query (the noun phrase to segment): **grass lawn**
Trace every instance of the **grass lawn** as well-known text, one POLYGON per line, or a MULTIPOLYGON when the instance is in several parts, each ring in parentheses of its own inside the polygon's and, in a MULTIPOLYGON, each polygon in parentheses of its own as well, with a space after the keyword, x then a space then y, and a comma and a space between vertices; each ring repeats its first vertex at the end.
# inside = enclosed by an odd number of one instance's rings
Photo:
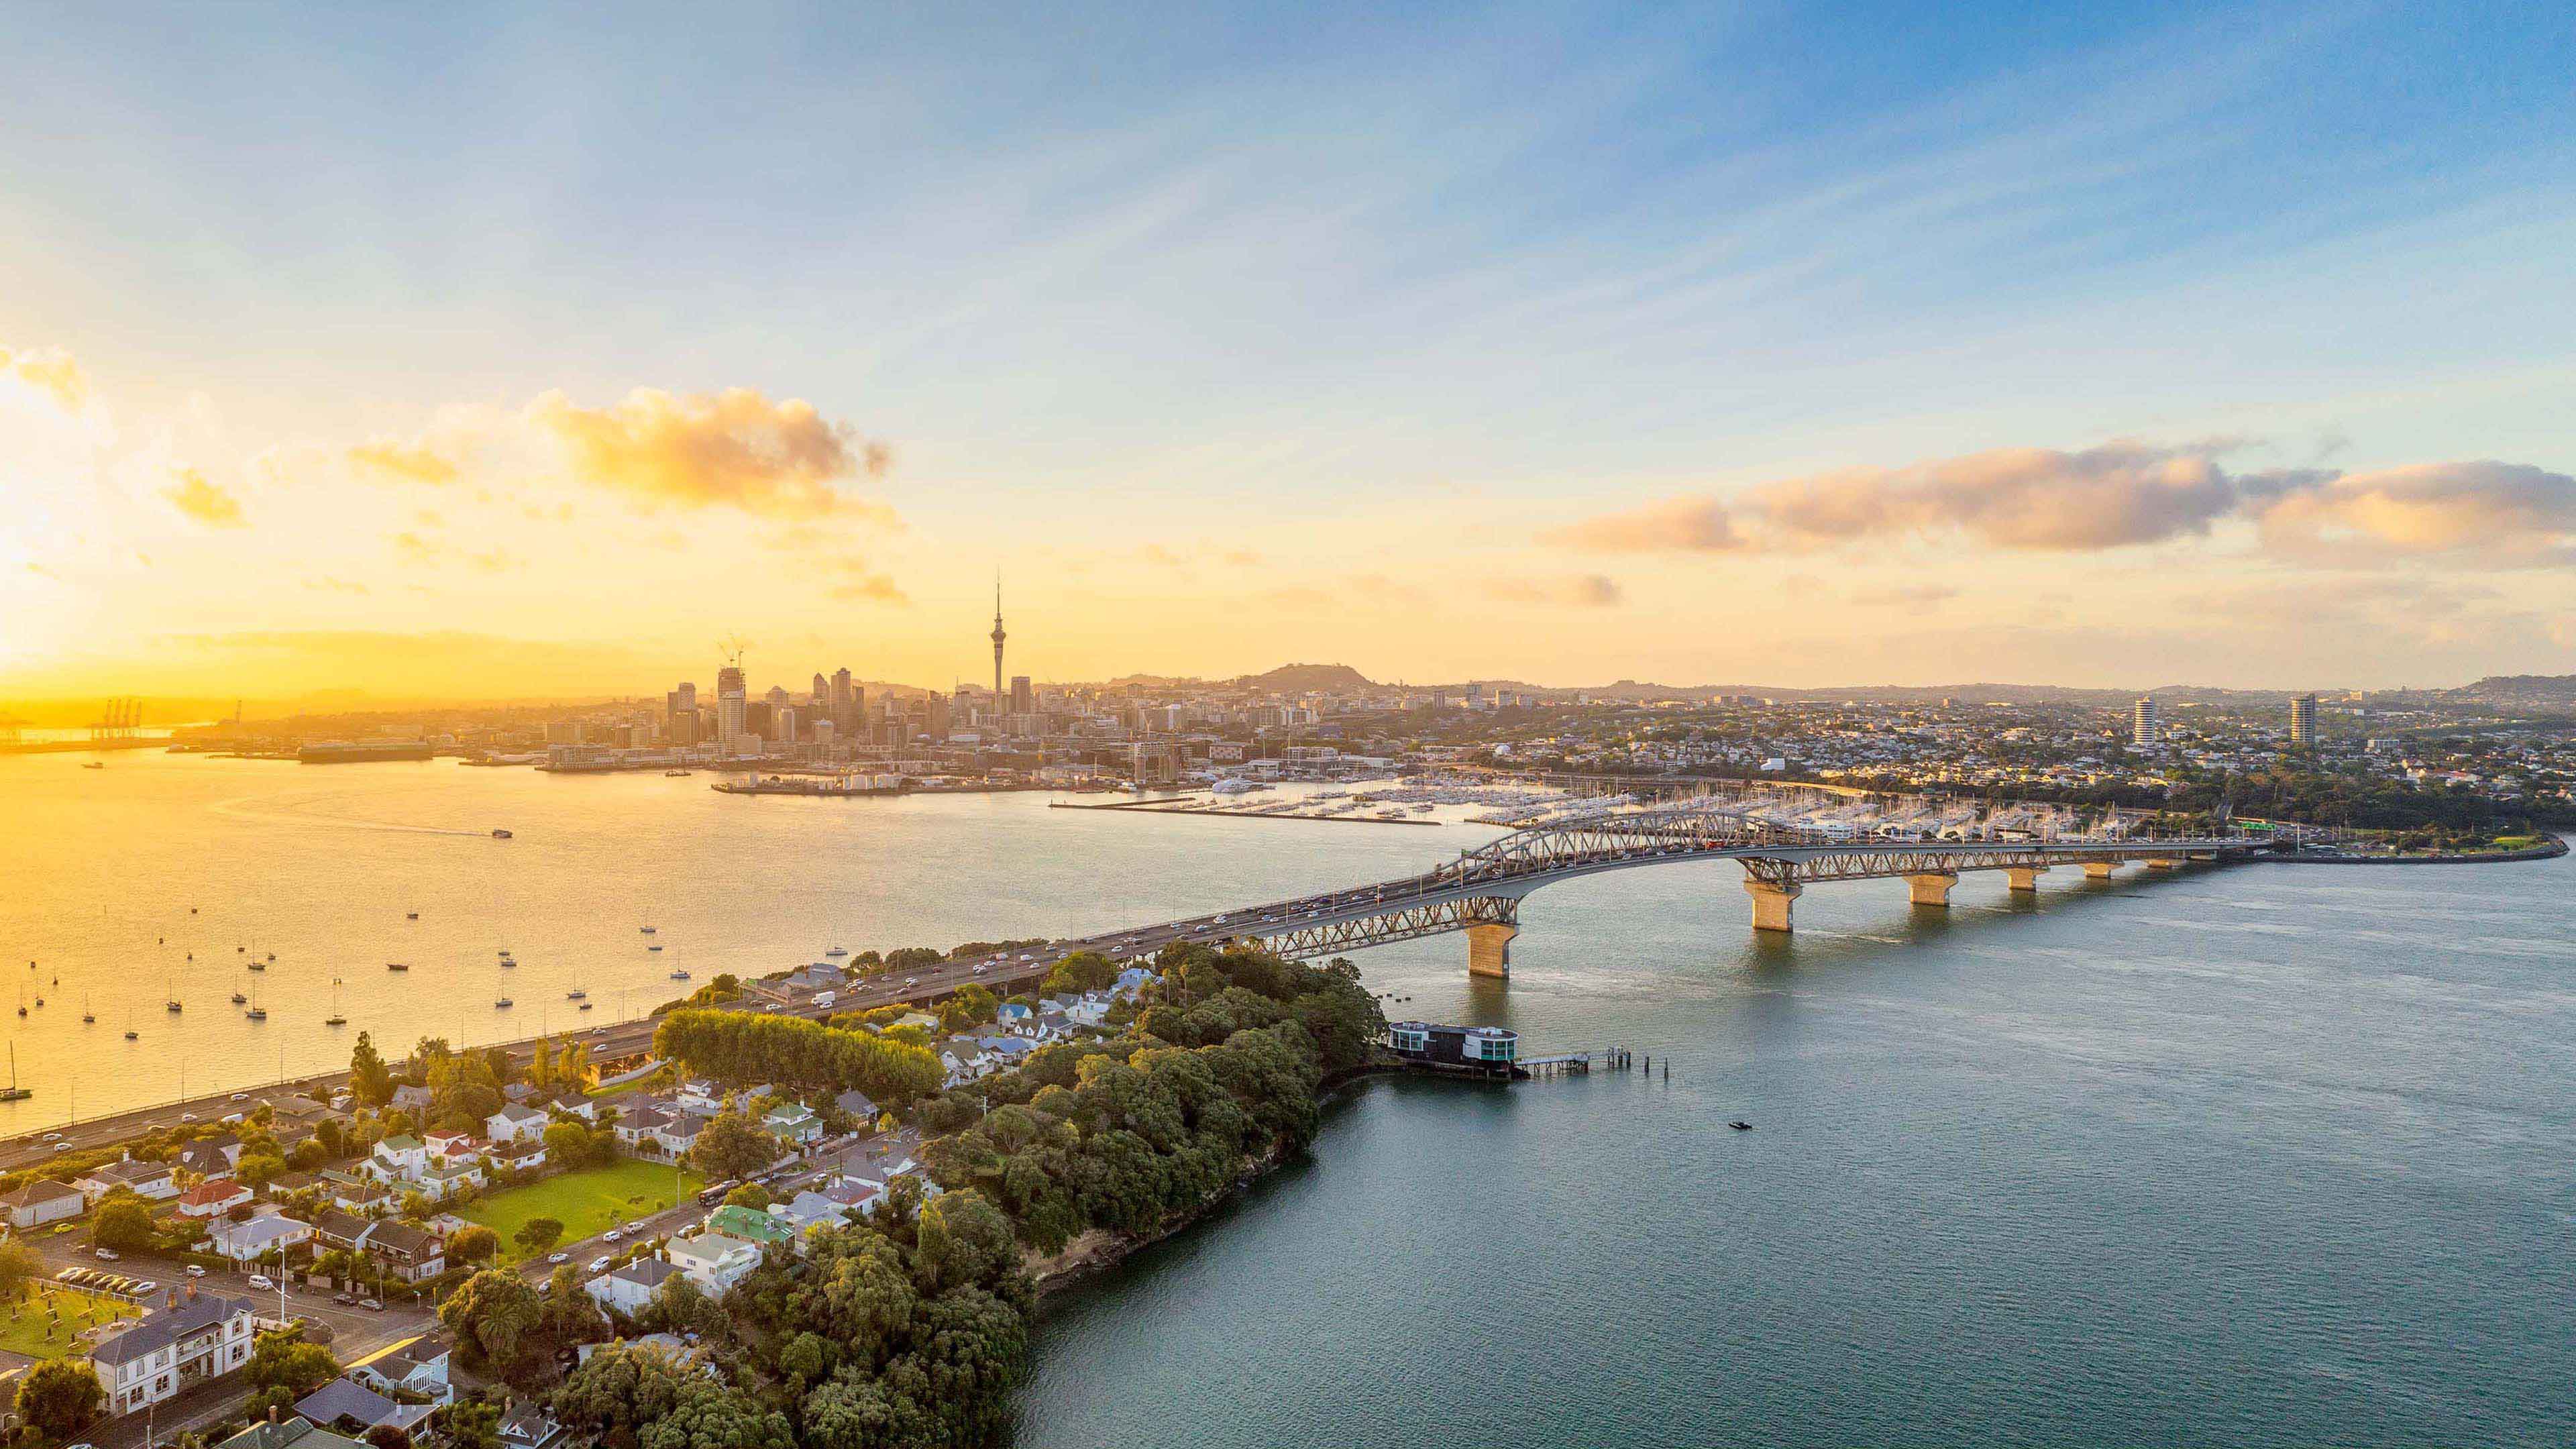
MULTIPOLYGON (((546 1216, 564 1223, 563 1243, 574 1242, 673 1205, 673 1171, 669 1165, 627 1159, 611 1166, 561 1174, 530 1185, 493 1192, 459 1213, 468 1220, 494 1229, 501 1239, 501 1261, 512 1264, 531 1256, 512 1239, 529 1220, 546 1216)), ((693 1193, 705 1184, 698 1174, 687 1172, 680 1177, 682 1192, 693 1193)))
POLYGON ((137 1309, 117 1301, 65 1289, 46 1287, 12 1307, 9 1318, 0 1323, 0 1349, 40 1359, 60 1357, 78 1347, 78 1333, 97 1322, 140 1316, 137 1309), (48 1339, 49 1310, 62 1316, 48 1339))

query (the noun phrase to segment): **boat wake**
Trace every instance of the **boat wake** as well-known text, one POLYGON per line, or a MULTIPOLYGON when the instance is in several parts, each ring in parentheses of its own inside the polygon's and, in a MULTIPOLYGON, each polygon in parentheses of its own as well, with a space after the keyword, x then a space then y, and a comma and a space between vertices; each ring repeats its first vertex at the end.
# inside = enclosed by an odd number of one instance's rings
POLYGON ((305 826, 328 826, 362 830, 470 838, 489 838, 489 830, 458 829, 359 819, 322 813, 259 807, 298 803, 295 799, 281 802, 275 797, 243 797, 238 799, 219 801, 210 806, 211 813, 226 819, 305 826))

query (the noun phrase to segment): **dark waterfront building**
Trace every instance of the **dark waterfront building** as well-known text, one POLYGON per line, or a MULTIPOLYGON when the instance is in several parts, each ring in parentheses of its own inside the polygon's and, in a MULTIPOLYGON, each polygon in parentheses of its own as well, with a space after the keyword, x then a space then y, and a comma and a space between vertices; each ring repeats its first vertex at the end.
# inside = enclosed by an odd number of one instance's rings
POLYGON ((1515 1069, 1518 1034, 1503 1028, 1447 1025, 1410 1021, 1390 1024, 1387 1034, 1387 1047, 1404 1060, 1435 1068, 1476 1072, 1489 1075, 1510 1076, 1515 1069))

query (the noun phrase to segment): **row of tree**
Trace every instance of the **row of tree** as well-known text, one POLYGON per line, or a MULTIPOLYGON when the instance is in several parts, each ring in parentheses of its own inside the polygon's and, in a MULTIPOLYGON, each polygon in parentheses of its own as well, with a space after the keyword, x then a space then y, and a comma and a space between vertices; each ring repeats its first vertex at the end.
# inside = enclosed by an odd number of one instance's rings
POLYGON ((902 1106, 938 1090, 945 1074, 936 1056, 925 1047, 860 1031, 839 1030, 801 1017, 690 1008, 672 1012, 655 1030, 654 1053, 733 1088, 768 1082, 802 1095, 856 1089, 886 1106, 902 1106))

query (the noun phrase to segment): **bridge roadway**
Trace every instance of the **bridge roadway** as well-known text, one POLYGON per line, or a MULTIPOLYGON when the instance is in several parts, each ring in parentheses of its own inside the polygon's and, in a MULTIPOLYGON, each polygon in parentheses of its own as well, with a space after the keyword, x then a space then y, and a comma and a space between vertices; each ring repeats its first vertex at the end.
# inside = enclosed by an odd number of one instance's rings
MULTIPOLYGON (((2099 876, 2131 861, 2168 869, 2193 860, 2243 860, 2254 850, 2242 840, 2022 842, 1822 841, 1808 835, 1733 820, 1717 833, 1705 809, 1623 812, 1593 821, 1518 831, 1418 876, 1052 943, 1043 948, 940 963, 899 980, 886 975, 853 983, 829 1009, 799 1008, 809 1018, 935 999, 973 983, 1004 989, 1042 980, 1065 953, 1093 949, 1120 961, 1145 958, 1176 942, 1255 941, 1294 957, 1319 957, 1453 931, 1468 935, 1470 972, 1503 978, 1521 899, 1544 885, 1606 871, 1697 860, 1741 862, 1757 930, 1791 930, 1791 903, 1809 882, 1873 878, 1904 878, 1917 906, 1946 907, 1950 887, 1963 870, 2004 870, 2017 890, 2035 890, 2038 874, 2053 866, 2078 865, 2099 876)), ((337 1090, 349 1080, 343 1069, 157 1105, 0 1138, 0 1171, 40 1165, 58 1151, 109 1145, 155 1127, 216 1120, 288 1093, 337 1090)), ((555 1034, 553 1041, 582 1040, 602 1062, 648 1051, 655 1024, 650 1018, 555 1034)), ((523 1063, 533 1054, 532 1038, 504 1044, 523 1063)), ((410 1044, 385 1041, 389 1055, 410 1044)))

